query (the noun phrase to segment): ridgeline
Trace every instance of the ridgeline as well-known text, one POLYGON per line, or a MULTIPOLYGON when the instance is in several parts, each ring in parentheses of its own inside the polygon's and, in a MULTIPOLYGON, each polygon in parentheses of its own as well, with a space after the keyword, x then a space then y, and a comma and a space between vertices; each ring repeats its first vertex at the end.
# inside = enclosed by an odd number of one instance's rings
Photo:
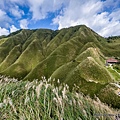
MULTIPOLYGON (((55 79, 54 83, 58 86, 57 79, 60 79, 60 83, 64 83, 69 85, 71 91, 75 83, 79 87, 78 89, 86 95, 90 95, 92 97, 97 96, 104 102, 116 108, 120 108, 120 98, 116 92, 117 88, 109 83, 115 82, 119 82, 120 78, 119 74, 113 72, 112 69, 106 67, 105 65, 106 61, 106 57, 114 56, 116 58, 120 58, 120 40, 118 36, 116 39, 108 39, 104 38, 96 33, 92 30, 84 25, 77 26, 54 31, 48 29, 26 30, 20 30, 11 34, 7 36, 0 37, 0 75, 10 76, 18 79, 19 80, 27 80, 32 81, 36 79, 40 80, 42 76, 49 78, 55 79)), ((114 68, 120 70, 119 65, 114 68)))

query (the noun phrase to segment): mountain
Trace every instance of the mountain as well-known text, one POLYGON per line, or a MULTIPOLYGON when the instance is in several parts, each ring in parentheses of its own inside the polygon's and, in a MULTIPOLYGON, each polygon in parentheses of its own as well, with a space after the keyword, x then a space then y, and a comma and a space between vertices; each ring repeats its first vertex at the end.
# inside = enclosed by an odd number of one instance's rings
MULTIPOLYGON (((0 74, 8 76, 17 78, 20 80, 26 80, 33 81, 35 78, 40 80, 43 75, 47 78, 51 77, 53 80, 55 77, 55 84, 57 85, 57 79, 59 79, 60 83, 65 83, 69 85, 71 90, 75 84, 79 86, 79 90, 85 94, 89 94, 93 98, 95 93, 103 102, 109 103, 107 101, 101 98, 103 89, 105 91, 107 91, 109 87, 114 89, 114 95, 117 96, 117 100, 120 99, 115 92, 115 88, 109 84, 116 81, 118 82, 120 78, 119 74, 116 72, 114 73, 111 68, 107 68, 105 65, 106 61, 106 57, 110 57, 112 56, 120 58, 120 42, 119 38, 111 42, 110 40, 104 38, 96 33, 85 25, 81 25, 77 26, 54 31, 48 29, 26 30, 20 30, 11 34, 7 36, 0 37, 0 74), (117 78, 116 76, 117 73, 117 78)), ((120 106, 112 105, 115 107, 120 107, 120 106)), ((108 92, 107 96, 110 94, 108 92)))

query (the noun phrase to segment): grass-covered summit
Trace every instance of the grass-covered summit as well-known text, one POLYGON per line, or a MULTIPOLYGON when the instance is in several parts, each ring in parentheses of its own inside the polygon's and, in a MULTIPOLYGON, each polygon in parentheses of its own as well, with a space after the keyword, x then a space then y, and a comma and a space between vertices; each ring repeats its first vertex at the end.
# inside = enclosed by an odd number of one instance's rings
MULTIPOLYGON (((79 86, 79 90, 83 92, 84 94, 88 94, 93 97, 95 95, 99 96, 99 97, 103 94, 102 91, 106 91, 109 87, 111 82, 119 81, 119 74, 110 68, 106 68, 105 63, 106 57, 110 57, 113 56, 119 58, 120 56, 120 41, 118 37, 117 40, 106 39, 100 36, 92 30, 84 25, 77 26, 54 31, 48 29, 26 30, 20 30, 9 35, 5 37, 0 37, 0 74, 8 76, 17 78, 20 80, 27 80, 32 81, 36 79, 40 80, 43 75, 47 78, 51 77, 52 78, 59 79, 60 83, 64 83, 68 84, 71 91, 75 84, 79 86)), ((118 95, 113 91, 116 91, 112 89, 115 96, 119 100, 118 95)), ((119 73, 119 66, 114 67, 119 73)), ((120 107, 114 104, 111 105, 115 107, 120 107)), ((101 98, 104 101, 108 103, 107 101, 101 98)), ((55 82, 56 86, 57 84, 56 80, 55 82)), ((110 91, 109 93, 106 95, 109 95, 110 91)))

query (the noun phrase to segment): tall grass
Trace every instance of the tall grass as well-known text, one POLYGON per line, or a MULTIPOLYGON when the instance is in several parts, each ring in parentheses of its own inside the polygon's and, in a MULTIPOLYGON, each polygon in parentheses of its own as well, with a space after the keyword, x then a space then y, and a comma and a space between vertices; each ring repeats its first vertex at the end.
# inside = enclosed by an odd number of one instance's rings
POLYGON ((115 109, 110 108, 99 101, 97 97, 96 101, 87 96, 85 96, 81 93, 78 93, 74 91, 72 92, 69 91, 69 87, 66 85, 62 85, 58 87, 54 86, 55 85, 51 83, 51 79, 45 80, 47 79, 43 76, 41 81, 35 80, 31 82, 27 81, 19 81, 15 79, 5 78, 7 77, 1 76, 0 77, 0 119, 3 120, 18 120, 16 119, 23 120, 100 120, 110 120, 115 119, 115 116, 110 116, 113 115, 116 115, 118 111, 113 110, 115 109), (112 115, 108 115, 106 114, 110 114, 112 115))

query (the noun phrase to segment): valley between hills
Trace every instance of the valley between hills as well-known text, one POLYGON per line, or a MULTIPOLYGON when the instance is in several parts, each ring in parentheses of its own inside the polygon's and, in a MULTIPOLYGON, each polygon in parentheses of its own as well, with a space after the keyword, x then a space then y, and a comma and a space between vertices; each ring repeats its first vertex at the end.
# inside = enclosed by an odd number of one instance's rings
POLYGON ((120 98, 119 94, 120 90, 119 86, 120 82, 120 64, 115 64, 111 66, 106 65, 106 60, 110 58, 114 58, 115 59, 120 60, 120 37, 113 37, 105 38, 99 35, 85 25, 81 25, 77 26, 54 31, 53 30, 45 29, 27 30, 23 29, 13 33, 7 36, 0 36, 0 75, 7 76, 11 78, 16 78, 19 80, 28 81, 26 80, 32 81, 36 79, 41 80, 41 77, 45 76, 47 80, 49 77, 54 81, 50 81, 57 86, 60 84, 67 84, 72 92, 75 87, 77 92, 81 92, 85 95, 89 95, 92 99, 96 96, 103 102, 115 108, 120 108, 120 98), (59 78, 59 83, 57 82, 59 78))

